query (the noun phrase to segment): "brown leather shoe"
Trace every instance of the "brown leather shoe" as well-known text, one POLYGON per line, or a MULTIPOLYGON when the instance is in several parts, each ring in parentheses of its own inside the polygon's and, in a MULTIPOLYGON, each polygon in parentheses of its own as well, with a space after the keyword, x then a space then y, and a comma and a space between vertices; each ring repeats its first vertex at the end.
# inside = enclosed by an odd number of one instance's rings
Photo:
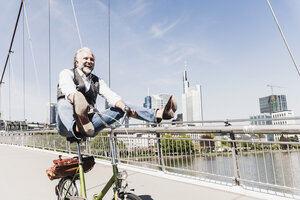
POLYGON ((94 136, 94 127, 88 117, 88 111, 89 105, 84 96, 81 92, 76 92, 74 95, 73 104, 74 114, 74 118, 81 134, 82 134, 89 137, 94 136))
POLYGON ((163 110, 162 120, 163 119, 170 119, 174 118, 175 113, 177 109, 177 104, 175 99, 174 96, 171 96, 168 101, 163 110))

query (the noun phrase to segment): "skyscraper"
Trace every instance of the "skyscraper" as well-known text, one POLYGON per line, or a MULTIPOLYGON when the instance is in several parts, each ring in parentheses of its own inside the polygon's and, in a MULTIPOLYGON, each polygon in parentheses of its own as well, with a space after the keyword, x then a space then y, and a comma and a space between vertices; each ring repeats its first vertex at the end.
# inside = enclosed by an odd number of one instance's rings
POLYGON ((187 79, 187 72, 188 71, 184 70, 183 75, 183 86, 182 103, 183 121, 198 121, 203 120, 202 114, 201 97, 201 89, 200 85, 197 85, 193 87, 189 87, 189 83, 187 79))
POLYGON ((262 113, 274 113, 278 112, 287 111, 287 103, 286 96, 284 95, 272 95, 260 98, 259 97, 260 111, 262 113))
POLYGON ((170 94, 159 94, 157 95, 152 95, 151 98, 151 108, 158 109, 162 109, 166 104, 171 96, 170 94))
POLYGON ((49 124, 54 124, 56 123, 56 119, 57 105, 56 103, 47 103, 47 110, 46 114, 47 112, 46 123, 49 124))
POLYGON ((152 96, 146 96, 145 99, 145 104, 144 102, 143 107, 151 109, 152 108, 151 97, 152 96))

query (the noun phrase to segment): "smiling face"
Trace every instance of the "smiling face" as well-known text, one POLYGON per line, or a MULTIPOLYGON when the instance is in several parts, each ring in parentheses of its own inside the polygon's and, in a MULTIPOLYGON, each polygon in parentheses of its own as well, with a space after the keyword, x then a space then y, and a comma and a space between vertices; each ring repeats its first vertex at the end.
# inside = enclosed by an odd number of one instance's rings
POLYGON ((77 68, 81 70, 86 76, 90 74, 93 71, 95 62, 94 56, 90 50, 88 49, 84 49, 79 52, 78 53, 76 57, 75 63, 77 68))

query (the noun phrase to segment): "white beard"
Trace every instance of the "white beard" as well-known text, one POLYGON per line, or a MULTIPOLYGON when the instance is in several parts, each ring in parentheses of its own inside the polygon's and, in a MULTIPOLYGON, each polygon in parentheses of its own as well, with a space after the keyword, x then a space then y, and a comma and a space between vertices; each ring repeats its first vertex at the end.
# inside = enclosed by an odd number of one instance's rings
POLYGON ((89 74, 93 71, 91 69, 87 67, 83 67, 82 70, 87 76, 89 74))

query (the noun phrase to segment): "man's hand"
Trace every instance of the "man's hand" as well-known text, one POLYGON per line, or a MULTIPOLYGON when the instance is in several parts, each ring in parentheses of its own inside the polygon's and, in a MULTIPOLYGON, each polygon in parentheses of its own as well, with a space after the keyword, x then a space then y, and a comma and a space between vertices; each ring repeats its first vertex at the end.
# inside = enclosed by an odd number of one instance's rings
POLYGON ((132 109, 131 108, 130 114, 129 112, 128 117, 137 118, 137 114, 136 110, 132 109))
MULTIPOLYGON (((124 109, 126 106, 125 102, 122 100, 118 101, 115 105, 115 107, 120 109, 124 111, 125 113, 126 111, 124 109)), ((127 113, 129 117, 136 118, 137 117, 137 113, 136 110, 131 109, 130 113, 127 113)))

